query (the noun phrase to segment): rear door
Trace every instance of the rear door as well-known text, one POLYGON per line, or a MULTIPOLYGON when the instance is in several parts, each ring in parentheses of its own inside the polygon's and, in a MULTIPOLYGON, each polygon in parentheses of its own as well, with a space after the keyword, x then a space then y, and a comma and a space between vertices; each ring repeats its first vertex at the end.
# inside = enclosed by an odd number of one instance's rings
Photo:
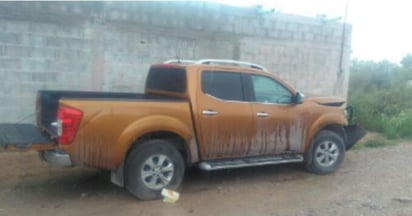
POLYGON ((297 153, 301 151, 304 138, 304 130, 303 119, 298 118, 299 109, 300 107, 293 103, 293 93, 279 82, 268 76, 253 74, 248 75, 244 75, 244 79, 251 84, 249 90, 252 91, 252 103, 253 117, 256 125, 253 142, 251 149, 251 154, 255 155, 270 154, 277 154, 289 152, 297 153))
POLYGON ((37 151, 50 149, 54 148, 56 144, 53 141, 50 137, 41 131, 35 126, 30 124, 0 124, 0 151, 30 150, 37 150, 37 151))
POLYGON ((200 144, 199 149, 203 160, 220 158, 237 157, 248 155, 250 144, 250 140, 254 130, 252 111, 251 103, 245 101, 244 89, 242 84, 243 80, 241 73, 220 71, 202 71, 200 79, 201 87, 197 94, 197 106, 196 110, 197 116, 197 124, 200 129, 200 134, 198 134, 200 144))

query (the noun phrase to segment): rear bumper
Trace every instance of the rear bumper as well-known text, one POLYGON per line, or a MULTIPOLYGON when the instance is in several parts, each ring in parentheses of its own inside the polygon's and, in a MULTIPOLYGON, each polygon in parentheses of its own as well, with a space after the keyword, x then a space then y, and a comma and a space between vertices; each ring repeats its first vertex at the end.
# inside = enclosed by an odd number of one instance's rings
POLYGON ((53 166, 64 167, 72 167, 73 165, 72 161, 69 155, 61 150, 54 149, 52 150, 48 150, 39 152, 40 158, 44 161, 53 166))
POLYGON ((347 136, 346 145, 346 150, 348 150, 353 147, 353 145, 357 143, 366 133, 366 131, 361 127, 357 125, 349 125, 344 127, 347 136))

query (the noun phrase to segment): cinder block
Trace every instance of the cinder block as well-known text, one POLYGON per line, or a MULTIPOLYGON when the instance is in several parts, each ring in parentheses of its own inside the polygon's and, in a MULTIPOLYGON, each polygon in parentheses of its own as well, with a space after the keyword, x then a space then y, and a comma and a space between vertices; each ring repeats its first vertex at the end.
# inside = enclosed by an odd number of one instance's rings
POLYGON ((304 39, 307 41, 313 41, 315 38, 313 33, 305 33, 304 35, 304 39))
POLYGON ((282 31, 280 34, 280 38, 285 40, 292 39, 293 37, 293 36, 292 32, 288 31, 282 31))
POLYGON ((21 42, 21 35, 17 33, 14 33, 0 32, 0 43, 5 44, 20 44, 21 42))
POLYGON ((276 22, 275 29, 278 30, 283 31, 281 30, 286 30, 287 29, 286 24, 285 22, 279 21, 280 22, 276 22))

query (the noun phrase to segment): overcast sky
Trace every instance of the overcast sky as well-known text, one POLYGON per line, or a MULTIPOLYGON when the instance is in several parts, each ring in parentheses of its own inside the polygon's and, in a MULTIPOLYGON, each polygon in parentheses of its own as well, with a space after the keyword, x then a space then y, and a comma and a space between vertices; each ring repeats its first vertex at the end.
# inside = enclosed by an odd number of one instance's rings
MULTIPOLYGON (((408 53, 412 53, 412 1, 404 0, 350 0, 349 3, 347 20, 353 25, 352 40, 352 57, 367 60, 373 60, 377 61, 385 59, 395 62, 399 62, 404 55, 408 53)), ((329 17, 343 17, 347 0, 214 0, 240 6, 249 6, 259 4, 263 5, 268 8, 274 8, 279 11, 310 16, 315 16, 318 14, 325 14, 329 17)))

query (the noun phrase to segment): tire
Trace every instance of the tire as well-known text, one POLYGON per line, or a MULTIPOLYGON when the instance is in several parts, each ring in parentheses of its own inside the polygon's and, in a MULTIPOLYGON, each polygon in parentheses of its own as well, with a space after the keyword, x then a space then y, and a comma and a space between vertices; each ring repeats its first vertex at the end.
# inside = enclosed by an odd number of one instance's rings
POLYGON ((323 175, 331 173, 335 171, 339 168, 343 161, 345 152, 345 147, 343 139, 337 134, 331 131, 325 130, 320 132, 313 138, 311 146, 305 154, 305 163, 307 170, 311 172, 316 174, 323 175))
POLYGON ((175 148, 171 142, 164 140, 148 140, 135 148, 128 154, 125 166, 125 186, 127 190, 140 200, 150 200, 157 199, 161 197, 160 193, 163 188, 176 189, 182 181, 185 169, 185 164, 182 156, 179 151, 175 148))

